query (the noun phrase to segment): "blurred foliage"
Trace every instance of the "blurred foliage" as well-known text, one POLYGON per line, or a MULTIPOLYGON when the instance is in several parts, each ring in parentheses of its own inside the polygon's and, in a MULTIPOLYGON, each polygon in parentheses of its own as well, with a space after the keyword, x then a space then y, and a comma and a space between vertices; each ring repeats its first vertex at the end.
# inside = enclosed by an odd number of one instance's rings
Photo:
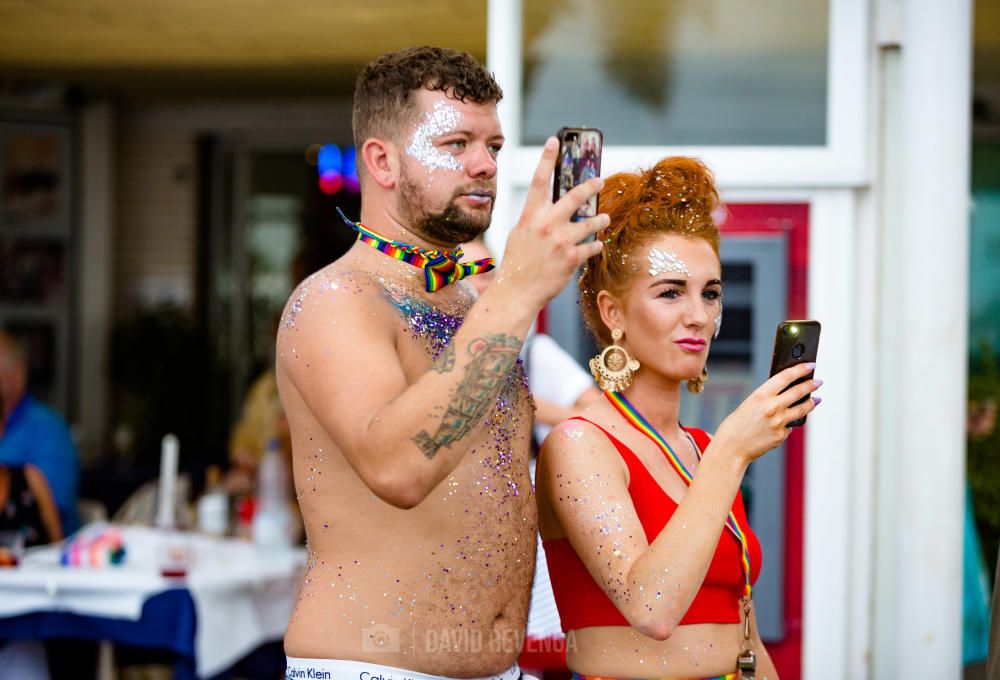
POLYGON ((116 325, 112 333, 111 373, 116 427, 126 427, 132 436, 127 456, 137 462, 155 462, 159 460, 161 440, 166 433, 175 433, 180 439, 182 467, 187 469, 225 460, 229 421, 226 397, 226 370, 214 357, 207 339, 198 332, 190 315, 175 305, 164 305, 141 311, 116 325))
POLYGON ((968 393, 969 422, 967 472, 973 495, 974 510, 988 572, 992 573, 1000 545, 1000 431, 995 422, 984 432, 976 432, 973 422, 984 409, 995 409, 1000 402, 1000 373, 997 356, 987 343, 980 343, 979 351, 970 363, 968 393))

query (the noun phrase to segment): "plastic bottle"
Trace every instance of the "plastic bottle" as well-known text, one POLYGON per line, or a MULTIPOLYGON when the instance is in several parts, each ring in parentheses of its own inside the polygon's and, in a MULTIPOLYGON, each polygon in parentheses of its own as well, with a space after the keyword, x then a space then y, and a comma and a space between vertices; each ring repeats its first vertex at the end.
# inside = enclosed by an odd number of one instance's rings
POLYGON ((221 482, 221 472, 218 466, 208 466, 206 473, 206 483, 205 492, 198 501, 197 510, 198 530, 203 533, 216 536, 225 536, 228 532, 228 496, 221 482))
POLYGON ((253 542, 261 552, 268 554, 284 552, 291 548, 290 531, 291 518, 287 501, 287 475, 278 440, 273 438, 268 444, 266 451, 260 463, 258 473, 258 502, 253 518, 252 530, 253 542))

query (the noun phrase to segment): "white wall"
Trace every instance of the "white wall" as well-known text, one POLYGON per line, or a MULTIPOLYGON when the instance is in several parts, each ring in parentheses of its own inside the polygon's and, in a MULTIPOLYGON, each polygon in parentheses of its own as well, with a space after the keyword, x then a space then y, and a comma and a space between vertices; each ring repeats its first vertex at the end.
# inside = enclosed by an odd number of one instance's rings
POLYGON ((961 676, 963 530, 965 491, 965 429, 968 305, 968 239, 970 195, 972 0, 943 3, 903 0, 898 5, 899 48, 886 55, 884 129, 880 156, 886 169, 880 262, 884 271, 879 345, 878 439, 879 443, 874 638, 874 677, 957 678, 961 676))
POLYGON ((350 135, 350 100, 316 101, 231 104, 195 103, 148 106, 120 111, 117 152, 118 165, 117 228, 114 257, 116 265, 115 306, 118 316, 136 307, 169 300, 187 307, 194 303, 197 256, 197 139, 201 134, 212 133, 232 144, 296 148, 304 138, 319 142, 350 135))
POLYGON ((188 131, 144 127, 130 115, 123 115, 119 129, 117 155, 117 177, 118 181, 116 233, 114 252, 115 272, 115 305, 118 315, 126 314, 136 307, 170 301, 188 307, 193 303, 196 265, 196 146, 192 134, 188 131))

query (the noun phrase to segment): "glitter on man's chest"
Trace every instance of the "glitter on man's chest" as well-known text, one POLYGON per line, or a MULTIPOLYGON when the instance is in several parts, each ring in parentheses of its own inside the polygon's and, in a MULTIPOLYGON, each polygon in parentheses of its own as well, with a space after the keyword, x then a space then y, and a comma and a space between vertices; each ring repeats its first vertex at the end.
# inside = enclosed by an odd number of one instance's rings
MULTIPOLYGON (((506 501, 521 494, 517 479, 514 457, 520 439, 530 426, 534 409, 522 361, 518 360, 506 378, 484 423, 489 433, 489 450, 484 450, 481 460, 483 469, 477 485, 479 495, 488 495, 501 505, 506 501), (526 399, 529 408, 523 408, 526 399)), ((386 297, 400 314, 410 335, 426 343, 426 350, 432 359, 437 359, 449 344, 464 320, 464 310, 457 305, 454 313, 434 307, 424 300, 405 294, 395 295, 387 290, 386 297)))
POLYGON ((387 292, 386 297, 402 316, 407 330, 414 338, 424 340, 427 344, 427 349, 432 359, 436 359, 448 345, 452 338, 464 321, 464 316, 459 313, 450 313, 432 306, 425 301, 411 296, 395 296, 387 292))

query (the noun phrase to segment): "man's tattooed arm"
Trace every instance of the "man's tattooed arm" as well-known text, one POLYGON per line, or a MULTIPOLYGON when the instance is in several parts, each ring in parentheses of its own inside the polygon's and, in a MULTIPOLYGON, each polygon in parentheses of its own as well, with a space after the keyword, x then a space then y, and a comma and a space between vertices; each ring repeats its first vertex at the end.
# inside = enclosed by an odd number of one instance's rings
MULTIPOLYGON (((432 436, 424 429, 412 439, 428 459, 432 459, 442 447, 449 447, 477 426, 495 400, 518 357, 522 342, 518 337, 498 334, 475 339, 470 344, 468 350, 474 359, 466 366, 464 377, 458 386, 436 431, 432 436)), ((454 350, 449 346, 451 353, 450 366, 445 358, 448 350, 439 357, 438 362, 445 360, 443 364, 435 366, 435 370, 442 373, 454 366, 454 350)))
POLYGON ((450 372, 454 367, 456 356, 454 345, 450 342, 441 352, 439 356, 433 361, 432 368, 439 374, 450 372))

